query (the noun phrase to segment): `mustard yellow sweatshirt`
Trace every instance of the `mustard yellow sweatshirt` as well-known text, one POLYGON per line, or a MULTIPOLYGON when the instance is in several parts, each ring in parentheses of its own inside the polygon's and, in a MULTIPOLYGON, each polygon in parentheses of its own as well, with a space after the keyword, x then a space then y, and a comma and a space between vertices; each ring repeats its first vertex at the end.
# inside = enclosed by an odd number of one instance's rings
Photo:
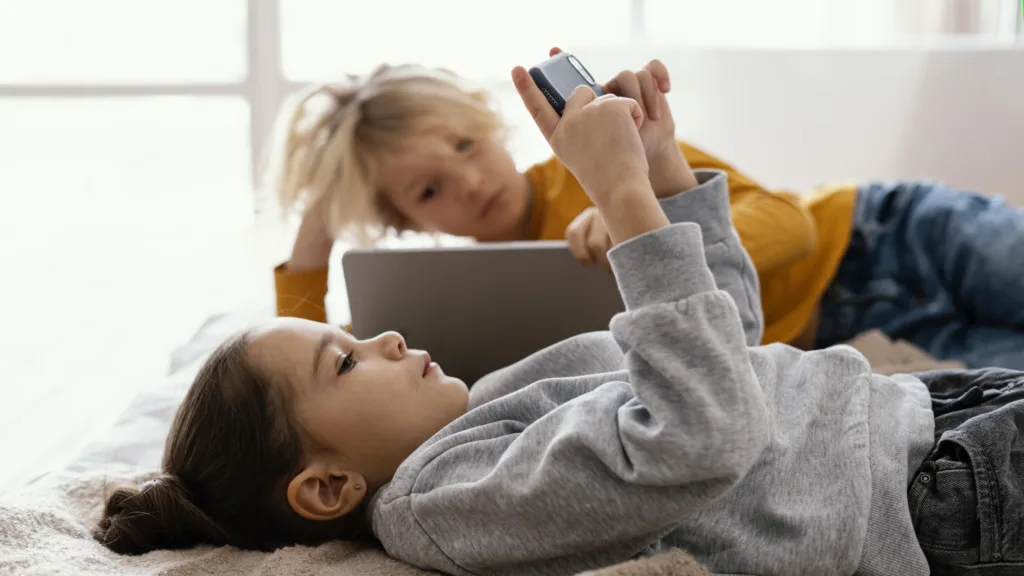
MULTIPOLYGON (((816 310, 818 302, 830 284, 849 243, 857 185, 848 183, 825 186, 806 196, 780 191, 769 191, 725 162, 687 143, 679 142, 680 148, 693 169, 715 169, 727 172, 733 222, 743 245, 750 255, 759 276, 765 324, 763 343, 780 342, 792 343, 802 333, 816 310)), ((575 217, 592 204, 575 178, 557 158, 546 161, 527 170, 535 195, 531 215, 530 238, 540 240, 563 239, 565 230, 575 217)), ((278 315, 325 321, 324 302, 327 289, 327 269, 292 272, 283 265, 274 269, 278 315)))

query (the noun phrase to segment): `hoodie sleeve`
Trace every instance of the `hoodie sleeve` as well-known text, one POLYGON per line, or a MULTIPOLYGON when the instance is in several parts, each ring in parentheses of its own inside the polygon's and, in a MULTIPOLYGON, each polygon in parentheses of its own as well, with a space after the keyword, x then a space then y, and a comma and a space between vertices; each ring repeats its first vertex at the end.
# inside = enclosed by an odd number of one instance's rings
MULTIPOLYGON (((695 223, 700 226, 706 261, 718 288, 728 293, 737 305, 748 346, 757 346, 761 341, 764 323, 760 296, 758 275, 751 258, 743 245, 733 224, 730 203, 730 193, 727 173, 715 170, 696 170, 695 174, 700 185, 696 188, 659 201, 671 223, 695 223)), ((628 261, 619 264, 630 269, 621 273, 632 275, 632 269, 635 265, 628 261)))
MULTIPOLYGON (((697 170, 696 175, 700 186, 659 201, 671 223, 694 223, 699 225, 707 263, 717 288, 729 294, 737 305, 747 344, 751 346, 760 345, 763 333, 763 315, 757 273, 732 224, 727 173, 715 170, 697 170)), ((504 369, 502 374, 493 374, 474 384, 470 392, 471 405, 475 407, 520 389, 535 381, 527 377, 539 374, 543 377, 559 374, 567 362, 577 364, 595 354, 603 355, 603 359, 592 359, 587 365, 591 371, 605 363, 612 356, 601 349, 604 343, 596 339, 579 356, 542 364, 525 366, 520 363, 504 369), (516 371, 516 377, 509 377, 508 371, 516 371)), ((635 275, 634 267, 657 266, 657 254, 647 256, 636 254, 634 263, 620 262, 623 269, 618 275, 635 275)))

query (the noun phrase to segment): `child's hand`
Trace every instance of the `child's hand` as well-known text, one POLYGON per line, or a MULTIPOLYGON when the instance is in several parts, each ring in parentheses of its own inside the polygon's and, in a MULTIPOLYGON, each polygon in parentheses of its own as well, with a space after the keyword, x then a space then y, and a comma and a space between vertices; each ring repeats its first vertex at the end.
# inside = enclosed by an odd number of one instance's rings
MULTIPOLYGON (((632 99, 639 103, 644 113, 644 122, 639 131, 649 166, 649 177, 656 196, 661 197, 670 196, 697 186, 696 178, 679 148, 675 136, 675 123, 665 94, 670 90, 671 86, 668 70, 658 59, 649 62, 644 68, 634 71, 626 70, 621 72, 602 87, 605 92, 632 99)), ((562 51, 556 47, 550 50, 551 57, 562 51)))
POLYGON ((599 208, 607 203, 617 193, 649 191, 647 159, 637 130, 643 124, 643 113, 638 103, 631 99, 608 95, 598 98, 590 88, 583 86, 576 89, 567 101, 561 117, 557 114, 524 68, 516 67, 512 73, 513 81, 527 109, 555 153, 578 180, 589 197, 599 208))
POLYGON ((665 94, 670 88, 668 71, 660 61, 652 60, 642 70, 621 72, 603 87, 606 92, 636 100, 644 108, 646 121, 639 132, 649 164, 649 174, 652 187, 657 197, 671 196, 698 186, 697 180, 678 146, 675 136, 675 123, 665 94))
POLYGON ((600 212, 613 245, 669 225, 648 179, 648 164, 638 130, 643 123, 643 114, 637 101, 612 95, 597 97, 589 87, 583 86, 576 89, 568 100, 560 118, 524 68, 516 67, 512 72, 512 79, 527 109, 556 154, 577 179, 600 212))
POLYGON ((612 248, 612 241, 600 214, 595 207, 588 207, 570 223, 565 232, 565 237, 570 251, 574 258, 586 266, 597 264, 610 271, 610 265, 606 254, 612 248))
POLYGON ((323 213, 314 206, 304 214, 294 242, 292 253, 286 267, 294 271, 310 270, 328 267, 331 253, 334 243, 334 238, 330 233, 327 228, 323 213))

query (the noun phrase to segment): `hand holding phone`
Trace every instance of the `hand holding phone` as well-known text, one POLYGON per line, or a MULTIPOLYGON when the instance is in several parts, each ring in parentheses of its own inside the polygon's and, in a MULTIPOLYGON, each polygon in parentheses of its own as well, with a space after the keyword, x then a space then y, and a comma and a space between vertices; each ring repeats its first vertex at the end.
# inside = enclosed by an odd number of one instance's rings
POLYGON ((579 86, 584 85, 590 87, 598 97, 605 93, 575 56, 565 52, 559 52, 547 60, 530 69, 529 73, 540 90, 560 117, 563 113, 565 105, 573 91, 579 86))
POLYGON ((592 89, 575 89, 563 105, 563 115, 557 114, 548 97, 523 67, 516 67, 512 73, 512 79, 528 111, 557 156, 576 178, 602 215, 612 242, 617 243, 669 224, 653 192, 648 177, 648 165, 638 129, 643 123, 643 114, 636 100, 610 95, 596 96, 592 89))
POLYGON ((560 115, 559 99, 563 98, 579 85, 589 85, 598 95, 605 93, 629 98, 639 103, 645 118, 639 132, 648 161, 651 184, 657 197, 668 197, 697 186, 697 181, 676 140, 675 133, 676 127, 666 96, 671 87, 668 70, 663 63, 655 59, 639 70, 623 70, 602 86, 597 85, 593 78, 576 57, 556 47, 550 50, 551 58, 529 71, 539 87, 543 81, 557 86, 544 95, 560 115))

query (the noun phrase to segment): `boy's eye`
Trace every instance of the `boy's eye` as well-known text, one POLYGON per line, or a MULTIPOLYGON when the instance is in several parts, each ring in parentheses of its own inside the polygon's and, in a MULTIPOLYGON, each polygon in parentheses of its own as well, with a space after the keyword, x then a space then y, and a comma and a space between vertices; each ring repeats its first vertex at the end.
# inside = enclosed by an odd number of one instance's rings
POLYGON ((429 186, 422 192, 419 198, 419 202, 425 202, 430 200, 434 198, 437 194, 437 190, 435 186, 429 186))
POLYGON ((459 152, 464 152, 470 149, 474 145, 474 141, 470 139, 463 138, 458 140, 456 146, 456 150, 459 152))
POLYGON ((356 363, 353 354, 355 353, 350 353, 342 357, 341 361, 338 368, 338 374, 339 376, 350 370, 355 367, 356 363))

